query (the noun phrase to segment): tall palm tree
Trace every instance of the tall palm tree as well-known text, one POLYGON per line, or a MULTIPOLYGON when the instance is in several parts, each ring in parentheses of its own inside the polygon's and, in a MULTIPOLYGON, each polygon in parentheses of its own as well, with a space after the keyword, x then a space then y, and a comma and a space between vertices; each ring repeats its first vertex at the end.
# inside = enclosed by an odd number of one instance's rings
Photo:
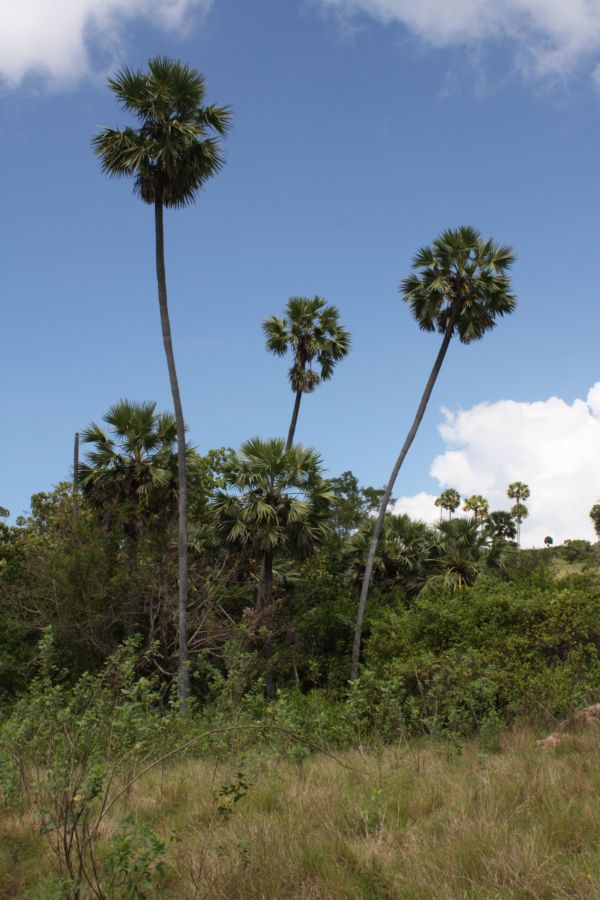
POLYGON ((414 272, 401 283, 401 296, 409 305, 421 330, 442 333, 443 339, 412 424, 393 469, 382 500, 372 540, 359 600, 352 657, 351 678, 357 678, 365 606, 369 590, 374 557, 390 496, 399 471, 418 430, 452 337, 456 333, 462 343, 467 344, 482 338, 484 334, 495 326, 497 317, 512 313, 517 303, 512 293, 508 272, 515 258, 512 248, 483 239, 475 228, 463 226, 455 230, 447 230, 429 246, 419 250, 413 261, 414 272))
MULTIPOLYGON (((258 612, 268 612, 273 604, 273 574, 275 561, 279 558, 304 559, 311 555, 323 541, 329 531, 328 520, 333 498, 327 482, 322 479, 322 459, 315 450, 297 445, 287 450, 282 439, 263 440, 254 438, 242 444, 241 451, 229 461, 222 474, 224 488, 215 493, 212 503, 214 514, 214 528, 218 537, 261 560, 260 573, 255 606, 258 612)), ((270 666, 267 671, 267 695, 272 696, 274 688, 270 666)), ((271 657, 271 644, 268 638, 264 648, 266 659, 271 657)))
POLYGON ((204 76, 180 62, 161 57, 149 60, 147 73, 124 68, 108 81, 122 108, 136 118, 137 126, 118 130, 103 129, 92 141, 104 172, 113 177, 134 177, 134 194, 154 207, 156 272, 161 325, 177 428, 179 507, 179 696, 183 705, 187 704, 189 688, 187 626, 188 568, 187 476, 184 419, 172 342, 165 271, 163 214, 164 208, 180 208, 192 203, 198 191, 223 166, 223 158, 217 137, 225 134, 230 126, 230 113, 227 107, 204 105, 206 90, 204 76))
POLYGON ((514 505, 511 509, 511 514, 514 518, 517 524, 517 545, 520 546, 520 540, 521 526, 524 519, 528 517, 528 510, 524 503, 530 496, 530 490, 528 485, 522 482, 517 481, 510 484, 507 489, 507 497, 516 501, 514 505))
POLYGON ((335 306, 327 305, 322 297, 317 296, 313 298, 293 297, 287 301, 286 314, 283 318, 274 316, 264 321, 263 326, 268 350, 276 355, 283 356, 290 350, 293 355, 292 365, 289 371, 289 380, 295 399, 286 445, 287 450, 291 449, 296 428, 302 395, 313 392, 320 383, 331 378, 336 364, 346 356, 350 348, 350 334, 339 324, 339 311, 335 306), (318 366, 319 371, 313 370, 313 362, 318 366))

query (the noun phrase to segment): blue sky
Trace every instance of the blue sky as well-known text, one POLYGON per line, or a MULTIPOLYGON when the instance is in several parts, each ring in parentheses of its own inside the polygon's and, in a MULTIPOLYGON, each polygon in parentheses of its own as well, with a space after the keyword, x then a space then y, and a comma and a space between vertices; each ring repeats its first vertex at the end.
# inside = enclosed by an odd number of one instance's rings
POLYGON ((289 295, 322 295, 337 306, 353 337, 353 351, 329 382, 303 404, 297 438, 321 450, 330 475, 351 468, 364 484, 384 483, 410 422, 438 347, 438 337, 419 333, 396 290, 416 250, 446 228, 468 223, 517 250, 514 283, 519 310, 478 345, 451 347, 428 412, 394 492, 413 513, 425 516, 442 485, 487 494, 498 507, 508 479, 532 484, 529 543, 540 543, 544 534, 591 537, 587 510, 600 496, 600 392, 587 394, 600 379, 598 278, 600 90, 600 2, 459 0, 448 18, 442 0, 213 0, 107 0, 101 19, 90 0, 56 0, 49 21, 42 0, 30 0, 39 7, 34 23, 17 7, 0 11, 0 94, 4 170, 0 241, 4 324, 0 503, 17 515, 27 509, 30 495, 68 476, 74 435, 121 397, 171 404, 160 334, 154 276, 152 210, 134 198, 127 182, 111 182, 102 175, 89 143, 97 129, 124 121, 106 85, 106 74, 123 63, 140 68, 155 53, 179 58, 205 73, 210 101, 232 105, 235 125, 226 142, 227 164, 190 209, 167 214, 167 266, 175 345, 186 418, 196 447, 238 446, 248 436, 286 433, 292 404, 285 362, 265 352, 260 321, 282 310, 289 295))

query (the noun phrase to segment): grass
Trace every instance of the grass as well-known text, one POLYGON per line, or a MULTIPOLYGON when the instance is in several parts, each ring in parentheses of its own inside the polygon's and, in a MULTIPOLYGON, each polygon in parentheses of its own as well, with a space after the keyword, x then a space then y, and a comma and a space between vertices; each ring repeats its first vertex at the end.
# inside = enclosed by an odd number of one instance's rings
MULTIPOLYGON (((128 811, 167 840, 166 865, 153 896, 169 898, 292 900, 338 900, 498 898, 589 898, 600 895, 600 749, 597 728, 569 737, 555 749, 539 749, 534 732, 522 727, 502 736, 500 753, 484 754, 477 741, 458 747, 426 741, 340 755, 341 765, 329 757, 314 756, 300 763, 266 758, 257 753, 231 765, 212 761, 184 760, 163 771, 156 770, 134 788, 128 811)), ((29 812, 6 814, 0 827, 0 897, 47 898, 52 862, 29 812)))

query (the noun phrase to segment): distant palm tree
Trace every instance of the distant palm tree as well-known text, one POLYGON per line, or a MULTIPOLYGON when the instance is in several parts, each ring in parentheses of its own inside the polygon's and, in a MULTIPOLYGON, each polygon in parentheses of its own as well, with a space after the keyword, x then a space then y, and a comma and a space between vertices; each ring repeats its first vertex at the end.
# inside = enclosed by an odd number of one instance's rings
POLYGON ((475 520, 478 524, 481 524, 487 515, 489 510, 489 505, 487 500, 481 495, 473 495, 466 499, 463 507, 463 511, 468 512, 472 512, 475 520))
POLYGON ((198 191, 223 166, 223 157, 216 136, 225 135, 230 125, 229 108, 204 104, 206 90, 203 76, 180 62, 156 56, 148 62, 148 72, 133 71, 126 67, 108 82, 121 106, 137 119, 138 125, 119 130, 103 129, 92 141, 104 172, 113 177, 129 176, 134 178, 134 192, 146 203, 154 205, 157 285, 162 332, 177 427, 179 506, 179 697, 185 707, 189 696, 188 647, 187 634, 188 564, 187 474, 184 419, 172 342, 167 294, 164 251, 163 209, 183 207, 193 202, 198 191))
POLYGON ((510 484, 507 489, 507 496, 511 499, 517 501, 511 509, 511 514, 514 518, 517 524, 517 543, 520 547, 520 540, 521 526, 524 519, 528 517, 528 510, 524 503, 530 496, 530 489, 525 483, 516 481, 510 484))
MULTIPOLYGON (((450 488, 443 491, 435 501, 435 505, 442 510, 448 510, 448 518, 451 519, 453 514, 460 505, 461 498, 459 493, 455 488, 450 488)), ((440 522, 441 520, 441 514, 440 512, 440 522)))
MULTIPOLYGON (((406 514, 394 515, 387 513, 379 540, 373 568, 373 579, 379 581, 387 580, 392 583, 397 583, 411 595, 418 591, 426 578, 424 567, 429 556, 434 533, 430 527, 421 521, 413 520, 406 514)), ((347 574, 352 584, 359 585, 362 581, 375 521, 369 517, 360 528, 347 538, 343 549, 347 574)))
POLYGON ((335 306, 327 305, 322 297, 317 296, 313 298, 293 297, 288 300, 284 319, 274 316, 264 321, 263 325, 268 351, 283 357, 290 350, 293 357, 289 375, 290 384, 295 396, 294 407, 285 449, 290 449, 293 443, 302 395, 313 392, 322 381, 330 379, 336 364, 346 356, 350 348, 350 334, 339 324, 339 312, 335 306), (313 369, 313 362, 317 364, 318 370, 313 369))
POLYGON ((358 606, 352 657, 351 678, 357 678, 364 612, 370 585, 373 562, 388 503, 399 471, 418 430, 452 337, 456 333, 462 343, 468 344, 479 339, 496 324, 496 319, 512 312, 516 306, 516 299, 512 293, 508 271, 516 258, 511 248, 482 238, 477 230, 464 226, 454 230, 447 230, 430 246, 420 249, 412 262, 415 272, 402 281, 401 290, 403 299, 408 302, 420 328, 426 331, 443 333, 443 339, 412 424, 393 469, 382 501, 373 535, 358 606))
POLYGON ((479 523, 474 518, 440 522, 436 527, 437 534, 432 550, 432 557, 429 561, 433 568, 433 573, 426 582, 424 590, 441 589, 454 592, 473 585, 482 572, 502 577, 508 577, 514 560, 515 548, 512 542, 481 530, 479 523))
POLYGON ((437 524, 437 537, 433 557, 430 561, 434 566, 434 572, 427 581, 424 590, 440 587, 453 592, 474 584, 480 572, 482 555, 484 544, 479 531, 478 524, 474 519, 459 518, 452 521, 445 521, 437 524))

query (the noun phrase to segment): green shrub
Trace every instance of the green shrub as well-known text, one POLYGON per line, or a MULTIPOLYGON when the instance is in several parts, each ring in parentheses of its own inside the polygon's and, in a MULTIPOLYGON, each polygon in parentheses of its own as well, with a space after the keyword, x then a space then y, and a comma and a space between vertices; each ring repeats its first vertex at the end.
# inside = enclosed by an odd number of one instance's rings
POLYGON ((408 610, 385 612, 373 627, 366 651, 367 672, 362 677, 373 711, 388 708, 393 719, 413 731, 472 733, 489 715, 499 715, 506 721, 518 715, 536 715, 547 720, 568 714, 571 709, 600 699, 600 582, 578 576, 556 582, 540 577, 512 584, 483 579, 473 587, 451 595, 422 597, 408 610))

